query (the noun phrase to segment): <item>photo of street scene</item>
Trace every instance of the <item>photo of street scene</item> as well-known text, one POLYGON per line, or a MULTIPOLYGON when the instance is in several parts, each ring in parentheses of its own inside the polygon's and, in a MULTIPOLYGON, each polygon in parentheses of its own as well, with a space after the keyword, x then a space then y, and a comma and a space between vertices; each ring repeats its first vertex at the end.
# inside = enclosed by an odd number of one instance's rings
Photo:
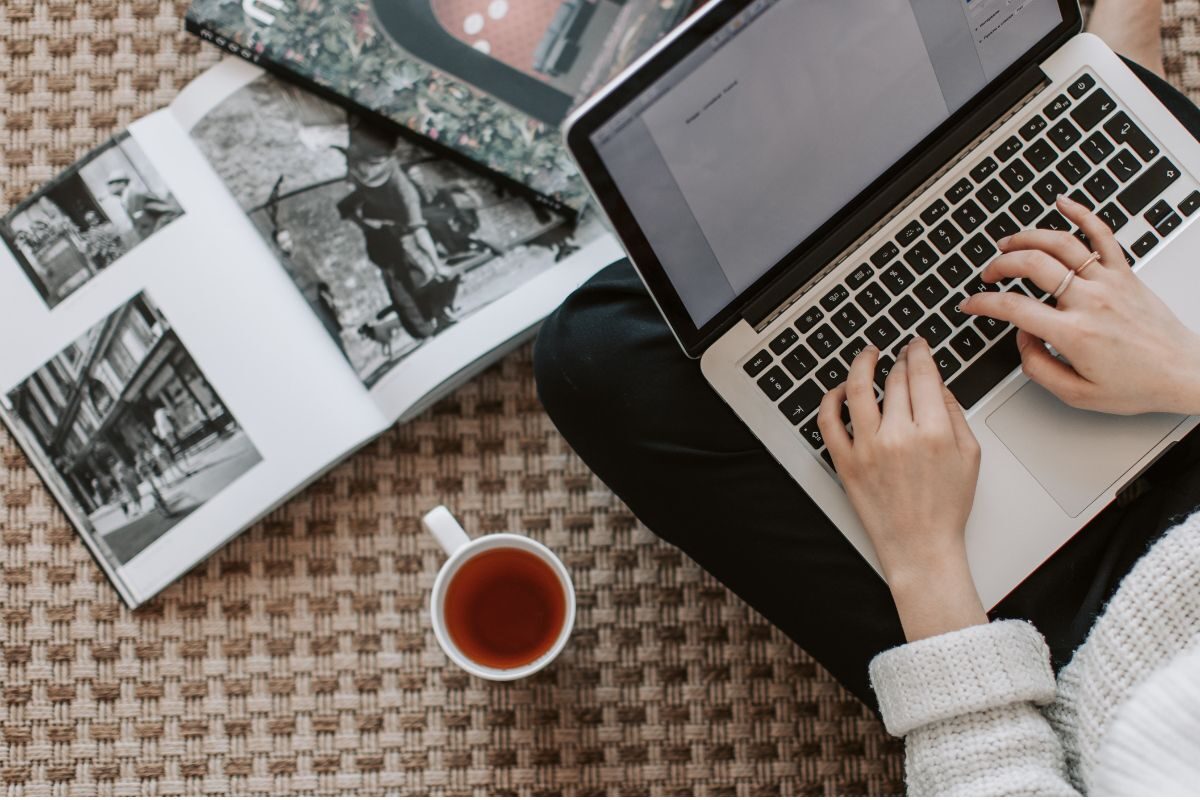
POLYGON ((577 225, 463 167, 347 115, 343 109, 265 75, 226 98, 192 128, 191 135, 270 246, 326 330, 366 386, 370 387, 418 347, 578 250, 583 241, 600 233, 598 224, 577 225))
POLYGON ((32 447, 30 454, 70 500, 74 515, 113 566, 125 564, 260 461, 260 454, 198 367, 161 312, 145 294, 139 294, 75 341, 7 394, 7 408, 32 447))
POLYGON ((122 256, 184 214, 182 209, 134 139, 126 132, 114 138, 63 173, 18 206, 0 222, 0 233, 47 304, 52 308, 122 256))

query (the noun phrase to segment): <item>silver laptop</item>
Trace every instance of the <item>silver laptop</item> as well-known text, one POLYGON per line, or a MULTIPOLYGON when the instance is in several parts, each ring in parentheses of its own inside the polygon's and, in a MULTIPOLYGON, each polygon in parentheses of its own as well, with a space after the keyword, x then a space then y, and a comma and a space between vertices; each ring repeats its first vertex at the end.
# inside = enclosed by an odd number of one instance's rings
MULTIPOLYGON (((1114 229, 1133 267, 1193 330, 1200 326, 1200 146, 1101 40, 1083 33, 1075 0, 714 0, 570 117, 567 144, 684 351, 700 361, 706 379, 872 565, 878 564, 823 445, 814 417, 822 395, 845 379, 849 363, 868 342, 882 349, 879 387, 898 349, 915 334, 930 341, 942 375, 963 406, 983 452, 979 489, 967 532, 970 562, 982 599, 990 608, 1107 505, 1117 493, 1197 424, 1197 418, 1163 415, 1114 417, 1072 410, 1023 377, 1011 325, 961 314, 956 305, 966 294, 995 289, 978 278, 1001 237, 1027 227, 1072 230, 1053 205, 1060 193, 1093 208, 1114 229)), ((1045 297, 1039 288, 1013 280, 997 288, 1045 297)))

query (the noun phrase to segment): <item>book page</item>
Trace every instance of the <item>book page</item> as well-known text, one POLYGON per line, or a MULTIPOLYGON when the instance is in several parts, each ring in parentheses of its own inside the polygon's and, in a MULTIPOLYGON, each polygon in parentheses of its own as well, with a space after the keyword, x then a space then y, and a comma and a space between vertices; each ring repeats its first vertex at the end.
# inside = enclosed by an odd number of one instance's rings
POLYGON ((330 338, 389 419, 409 415, 415 404, 506 343, 528 331, 560 303, 569 291, 622 254, 614 239, 593 216, 577 223, 507 190, 485 176, 348 114, 344 109, 249 66, 228 61, 188 88, 172 108, 308 303, 330 338))
POLYGON ((0 226, 0 339, 17 345, 0 350, 0 413, 128 603, 143 602, 350 450, 384 428, 386 422, 264 244, 170 113, 161 111, 138 122, 13 209, 0 226))

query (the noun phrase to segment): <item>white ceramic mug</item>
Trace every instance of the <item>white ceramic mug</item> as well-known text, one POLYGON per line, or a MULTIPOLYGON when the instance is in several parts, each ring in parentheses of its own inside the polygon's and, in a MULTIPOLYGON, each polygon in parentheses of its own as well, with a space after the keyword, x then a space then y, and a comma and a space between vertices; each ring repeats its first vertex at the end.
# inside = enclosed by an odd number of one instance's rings
POLYGON ((430 612, 433 629, 439 644, 452 661, 469 673, 489 680, 506 681, 527 677, 544 668, 560 654, 570 636, 576 616, 576 599, 572 581, 564 564, 549 548, 527 537, 511 533, 488 534, 472 540, 447 508, 440 506, 427 513, 422 521, 427 532, 434 537, 449 557, 438 573, 432 590, 430 612), (467 657, 454 642, 448 631, 445 619, 445 603, 447 590, 454 576, 463 565, 481 553, 500 548, 518 549, 536 556, 553 571, 560 583, 565 598, 565 612, 562 627, 553 645, 534 661, 517 667, 501 669, 480 664, 467 657))

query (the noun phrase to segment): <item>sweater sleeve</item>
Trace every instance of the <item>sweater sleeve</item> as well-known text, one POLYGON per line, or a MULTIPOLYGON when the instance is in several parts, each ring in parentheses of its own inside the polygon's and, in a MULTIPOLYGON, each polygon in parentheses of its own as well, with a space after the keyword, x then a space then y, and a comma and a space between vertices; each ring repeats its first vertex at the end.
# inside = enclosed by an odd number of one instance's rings
POLYGON ((1068 781, 1062 746, 1039 708, 1055 699, 1055 681, 1045 640, 1032 625, 1021 621, 1001 621, 966 629, 900 646, 877 656, 870 665, 870 675, 888 732, 905 737, 908 790, 912 795, 1073 795, 1079 793, 1068 781))

